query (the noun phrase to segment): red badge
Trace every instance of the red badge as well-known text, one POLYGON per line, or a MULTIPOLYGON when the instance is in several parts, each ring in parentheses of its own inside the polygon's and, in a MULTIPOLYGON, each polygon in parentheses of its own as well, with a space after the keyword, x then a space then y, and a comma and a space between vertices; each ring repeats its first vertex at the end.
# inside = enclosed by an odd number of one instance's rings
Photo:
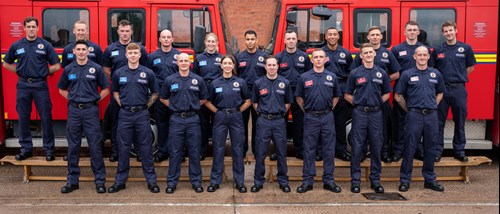
POLYGON ((441 58, 445 58, 445 54, 444 53, 440 53, 439 55, 438 53, 438 58, 443 59, 441 58))
POLYGON ((366 78, 364 77, 360 77, 362 78, 358 78, 357 81, 358 84, 365 83, 366 82, 366 78))
POLYGON ((313 80, 309 80, 305 82, 305 86, 312 86, 313 84, 313 80))
POLYGON ((326 60, 326 62, 330 61, 330 59, 327 55, 326 60))
POLYGON ((283 63, 282 63, 278 66, 282 67, 286 67, 289 65, 285 62, 283 63))
POLYGON ((262 89, 259 91, 260 95, 264 95, 268 93, 268 90, 266 89, 262 89))
POLYGON ((242 61, 244 62, 240 62, 239 65, 241 67, 247 66, 246 65, 246 61, 242 61))

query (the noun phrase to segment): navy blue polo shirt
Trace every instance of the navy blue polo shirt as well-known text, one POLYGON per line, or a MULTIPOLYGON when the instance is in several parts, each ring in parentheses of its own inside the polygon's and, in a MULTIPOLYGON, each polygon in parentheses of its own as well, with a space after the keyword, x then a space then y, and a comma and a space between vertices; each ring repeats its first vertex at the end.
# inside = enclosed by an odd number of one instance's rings
MULTIPOLYGON (((383 47, 380 47, 380 48, 376 50, 376 55, 374 61, 375 65, 383 69, 386 73, 390 75, 401 70, 401 67, 392 52, 383 47)), ((351 67, 352 70, 362 65, 362 60, 359 55, 359 53, 357 53, 351 67)))
POLYGON ((68 100, 72 102, 82 103, 86 103, 97 102, 100 98, 98 88, 105 89, 109 87, 109 83, 103 71, 101 66, 94 62, 88 60, 85 65, 80 65, 75 61, 65 67, 63 73, 60 78, 57 87, 60 89, 69 91, 68 100))
POLYGON ((33 41, 28 41, 25 37, 19 40, 12 44, 4 58, 4 61, 10 64, 13 64, 17 58, 16 72, 19 77, 28 78, 43 78, 49 75, 48 63, 52 65, 59 63, 59 59, 57 54, 51 44, 47 41, 38 37, 33 41))
POLYGON ((292 89, 297 86, 297 82, 301 74, 304 73, 312 68, 312 65, 309 56, 304 52, 298 49, 293 53, 289 53, 285 50, 277 54, 276 57, 278 59, 279 69, 278 74, 289 80, 292 89))
POLYGON ((304 99, 304 110, 309 111, 320 111, 324 110, 333 109, 333 98, 342 96, 342 94, 337 79, 334 73, 325 70, 321 73, 317 73, 312 70, 300 75, 299 83, 295 92, 295 96, 300 97, 304 99))
POLYGON ((112 78, 112 88, 113 92, 119 92, 119 96, 120 100, 122 106, 135 106, 146 105, 148 101, 149 97, 149 93, 158 93, 159 90, 155 75, 154 75, 153 71, 146 67, 141 65, 136 69, 130 69, 128 65, 121 68, 116 71, 112 78))
POLYGON ((159 49, 149 55, 150 64, 152 69, 156 76, 160 88, 162 87, 165 80, 170 75, 178 72, 177 57, 181 52, 173 47, 169 52, 164 52, 163 50, 159 49))
POLYGON ((415 67, 404 72, 400 78, 399 84, 395 87, 395 92, 404 96, 406 100, 407 108, 414 108, 437 109, 438 107, 436 101, 436 94, 443 93, 445 90, 445 85, 441 73, 437 70, 433 68, 429 67, 424 70, 420 70, 415 67))
POLYGON ((170 104, 169 107, 172 111, 176 112, 197 111, 201 109, 200 100, 205 100, 209 96, 205 82, 201 77, 191 72, 190 71, 188 77, 183 77, 178 73, 173 74, 167 77, 162 88, 160 92, 160 98, 165 99, 169 99, 170 104))
POLYGON ((220 53, 216 52, 212 54, 209 53, 205 51, 201 54, 197 55, 194 60, 193 67, 193 72, 200 76, 206 81, 210 80, 211 81, 221 76, 222 69, 221 66, 221 62, 222 56, 220 53))
POLYGON ((246 82, 249 88, 253 85, 255 81, 266 74, 265 67, 265 59, 267 58, 268 54, 259 49, 254 53, 248 53, 246 50, 238 54, 236 58, 238 63, 237 65, 237 69, 239 77, 245 79, 246 82))
POLYGON ((220 77, 212 81, 209 87, 209 99, 213 105, 219 108, 239 108, 243 104, 245 100, 250 99, 250 92, 244 80, 240 78, 233 75, 232 77, 228 78, 220 77))
MULTIPOLYGON (((431 47, 427 46, 420 42, 418 42, 414 45, 409 45, 406 41, 394 47, 393 47, 391 51, 396 58, 398 62, 401 67, 400 74, 402 74, 404 70, 405 71, 411 68, 416 67, 416 61, 414 58, 414 54, 417 47, 423 46, 427 47, 429 51, 429 54, 431 54, 431 47)), ((430 57, 428 61, 428 65, 429 67, 433 67, 434 66, 434 62, 433 57, 430 57)))
POLYGON ((352 70, 347 82, 345 93, 353 95, 353 102, 354 106, 359 106, 357 105, 372 107, 379 107, 383 102, 381 96, 392 91, 389 78, 387 74, 384 70, 379 67, 375 65, 372 69, 368 69, 363 66, 360 66, 353 70, 352 70))
POLYGON ((456 45, 448 45, 446 42, 437 47, 434 52, 436 57, 435 62, 436 68, 442 73, 445 83, 463 83, 468 82, 467 71, 467 67, 473 66, 477 63, 472 48, 468 45, 464 43, 457 41, 456 45))
MULTIPOLYGON (((88 59, 100 65, 101 65, 102 57, 102 50, 100 46, 90 41, 86 40, 86 42, 88 46, 88 51, 89 51, 88 55, 88 59)), ((70 64, 74 61, 76 60, 76 56, 74 55, 73 51, 75 44, 76 43, 72 42, 64 47, 64 49, 62 53, 62 61, 61 66, 65 67, 70 64)))
POLYGON ((256 80, 253 87, 252 100, 253 103, 258 103, 258 108, 255 110, 259 113, 266 114, 280 114, 282 115, 286 113, 286 108, 285 104, 288 104, 292 102, 293 96, 291 91, 291 87, 288 80, 278 75, 278 76, 275 80, 271 80, 266 76, 259 78, 261 79, 256 80))
POLYGON ((325 69, 329 71, 334 73, 339 81, 346 81, 348 77, 351 70, 351 65, 353 61, 351 53, 346 49, 338 45, 336 50, 330 50, 327 45, 322 48, 324 50, 326 54, 327 59, 326 57, 325 69))
MULTIPOLYGON (((103 54, 102 62, 102 66, 111 68, 112 72, 111 71, 111 76, 113 76, 114 72, 118 70, 120 68, 128 65, 128 61, 125 54, 126 54, 126 47, 128 44, 127 45, 123 45, 118 41, 117 41, 108 46, 105 50, 103 54)), ((149 67, 150 67, 148 60, 148 55, 146 50, 141 44, 137 43, 140 46, 141 56, 139 63, 144 66, 149 67)))

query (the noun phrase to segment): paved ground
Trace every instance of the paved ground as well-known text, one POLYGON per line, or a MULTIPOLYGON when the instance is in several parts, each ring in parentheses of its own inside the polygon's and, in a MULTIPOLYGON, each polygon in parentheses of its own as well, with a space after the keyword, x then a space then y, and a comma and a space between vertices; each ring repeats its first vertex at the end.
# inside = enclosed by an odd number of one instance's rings
MULTIPOLYGON (((27 183, 22 183, 23 168, 6 164, 0 167, 0 213, 60 213, 64 212, 79 213, 151 213, 173 212, 178 213, 372 213, 499 213, 499 149, 488 153, 481 152, 475 155, 487 155, 494 160, 492 165, 484 165, 470 169, 471 182, 467 184, 457 181, 440 182, 445 186, 445 192, 439 193, 423 188, 423 182, 412 182, 410 191, 402 194, 408 201, 372 201, 367 199, 360 194, 354 194, 349 191, 350 182, 336 182, 344 189, 340 194, 331 193, 323 190, 320 182, 316 183, 313 191, 303 194, 299 194, 295 192, 284 194, 278 188, 277 183, 266 183, 263 190, 257 194, 249 193, 241 194, 234 190, 231 183, 232 179, 221 185, 221 189, 214 193, 205 192, 198 194, 191 190, 189 182, 181 182, 176 193, 172 195, 164 194, 166 185, 163 181, 159 183, 162 190, 160 194, 153 194, 148 191, 144 182, 127 182, 127 189, 115 194, 99 194, 95 193, 93 182, 81 182, 79 190, 69 194, 60 194, 60 188, 66 183, 62 181, 34 181, 27 183)), ((37 175, 50 174, 66 174, 66 168, 43 168, 33 170, 37 175)), ((254 165, 246 165, 246 184, 248 188, 252 185, 254 165)), ((388 192, 397 192, 398 182, 386 182, 382 184, 388 192)), ((457 168, 437 170, 438 175, 459 173, 457 168)), ((348 175, 348 169, 338 169, 335 174, 343 177, 348 175)), ((372 192, 369 188, 369 183, 365 182, 362 185, 362 193, 372 192)), ((397 169, 387 169, 382 173, 393 175, 398 173, 397 169)), ((140 176, 142 172, 136 168, 131 171, 132 176, 140 176)), ((289 174, 301 174, 301 169, 290 169, 289 174)), ((91 175, 90 168, 82 168, 82 174, 91 175)), ((300 185, 300 182, 290 182, 293 190, 300 185)), ((107 168, 109 175, 113 176, 116 168, 107 168)), ((161 169, 157 174, 166 175, 165 169, 161 169)), ((204 174, 208 175, 210 169, 204 169, 204 174)), ((420 175, 420 170, 415 170, 415 175, 420 175)), ((204 188, 208 186, 209 182, 203 182, 204 188)))

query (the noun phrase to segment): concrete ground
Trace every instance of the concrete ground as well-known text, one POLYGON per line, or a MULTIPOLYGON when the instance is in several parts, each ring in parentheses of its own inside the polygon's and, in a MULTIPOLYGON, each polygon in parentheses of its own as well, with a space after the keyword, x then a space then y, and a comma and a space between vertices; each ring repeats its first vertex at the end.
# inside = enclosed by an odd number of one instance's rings
MULTIPOLYGON (((232 173, 228 171, 229 180, 214 194, 205 191, 210 182, 203 182, 205 193, 195 193, 190 187, 190 182, 180 182, 176 192, 171 195, 165 194, 166 182, 159 182, 161 193, 155 194, 148 192, 145 182, 127 182, 127 189, 114 194, 96 194, 93 182, 80 182, 80 189, 68 194, 60 194, 60 188, 66 183, 62 181, 32 181, 28 183, 22 183, 23 168, 8 164, 0 166, 0 213, 128 213, 163 213, 167 212, 182 213, 371 213, 482 213, 499 213, 499 149, 488 152, 475 152, 468 155, 486 155, 494 160, 492 165, 485 165, 470 168, 470 183, 467 184, 459 181, 441 181, 445 188, 444 193, 436 192, 423 188, 423 182, 413 182, 409 192, 400 194, 408 199, 404 201, 374 201, 366 199, 362 194, 354 194, 349 191, 350 182, 336 182, 343 188, 341 193, 336 194, 323 190, 321 182, 316 182, 313 191, 302 194, 294 192, 301 182, 291 182, 292 192, 287 194, 280 192, 277 183, 267 183, 259 193, 239 193, 232 188, 232 173)), ((63 175, 67 173, 66 169, 62 167, 34 168, 33 172, 38 175, 63 175)), ((254 165, 246 165, 246 185, 249 190, 253 182, 253 173, 254 165)), ((459 173, 459 168, 437 168, 437 175, 454 174, 459 173)), ((383 182, 386 192, 397 192, 399 182, 383 182)), ((338 169, 334 175, 344 177, 349 176, 349 169, 338 169)), ((361 193, 372 193, 368 182, 363 182, 361 193)), ((289 168, 289 175, 301 175, 301 168, 289 168)), ((133 168, 130 176, 141 177, 142 171, 138 168, 133 168)), ((384 169, 383 174, 397 175, 399 169, 384 169)), ((108 177, 114 176, 116 168, 107 168, 108 177)), ((82 168, 82 175, 92 175, 90 168, 82 168)), ((159 176, 165 177, 166 173, 164 168, 156 172, 159 176)), ((203 172, 207 176, 210 172, 210 168, 205 168, 203 172)), ((420 175, 420 169, 416 169, 413 175, 420 175)), ((187 174, 187 169, 183 168, 183 174, 187 174)), ((109 181, 107 187, 113 184, 109 181)))

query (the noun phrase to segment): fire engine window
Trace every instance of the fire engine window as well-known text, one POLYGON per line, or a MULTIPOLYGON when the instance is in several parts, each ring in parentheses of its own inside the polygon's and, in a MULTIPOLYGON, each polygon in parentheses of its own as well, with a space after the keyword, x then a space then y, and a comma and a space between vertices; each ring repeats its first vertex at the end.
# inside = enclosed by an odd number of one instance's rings
POLYGON ((141 9, 111 9, 108 14, 108 45, 114 42, 120 40, 117 32, 118 28, 118 25, 121 20, 125 19, 131 22, 133 30, 132 41, 140 43, 145 46, 145 11, 141 9))
POLYGON ((418 38, 422 43, 435 47, 446 41, 442 35, 441 27, 443 22, 451 20, 456 21, 456 11, 452 9, 412 9, 410 12, 410 20, 415 21, 419 23, 420 30, 420 34, 418 38))
POLYGON ((55 47, 61 48, 65 46, 69 43, 75 41, 75 37, 72 31, 74 22, 81 20, 89 23, 89 11, 86 9, 47 9, 43 11, 42 24, 42 32, 43 38, 51 43, 55 47))
MULTIPOLYGON (((210 11, 192 10, 159 10, 157 16, 158 14, 158 28, 157 37, 159 38, 161 30, 167 29, 173 32, 174 38, 174 42, 173 46, 177 48, 193 48, 193 43, 195 28, 197 26, 205 26, 207 32, 212 32, 211 26, 210 11)), ((158 41, 158 48, 160 45, 158 41)))
POLYGON ((296 28, 298 33, 298 40, 297 47, 304 51, 309 48, 317 48, 322 47, 326 45, 325 38, 325 31, 330 27, 336 27, 338 30, 340 35, 339 44, 342 45, 342 28, 343 14, 341 10, 332 10, 332 16, 328 19, 323 19, 319 17, 312 14, 311 10, 297 10, 297 23, 287 23, 288 28, 292 29, 296 28))
POLYGON ((391 12, 389 9, 356 9, 354 12, 354 46, 358 48, 361 44, 369 42, 367 38, 368 30, 373 26, 377 26, 381 28, 383 37, 381 45, 385 47, 389 47, 391 39, 391 19, 392 21, 391 12))

